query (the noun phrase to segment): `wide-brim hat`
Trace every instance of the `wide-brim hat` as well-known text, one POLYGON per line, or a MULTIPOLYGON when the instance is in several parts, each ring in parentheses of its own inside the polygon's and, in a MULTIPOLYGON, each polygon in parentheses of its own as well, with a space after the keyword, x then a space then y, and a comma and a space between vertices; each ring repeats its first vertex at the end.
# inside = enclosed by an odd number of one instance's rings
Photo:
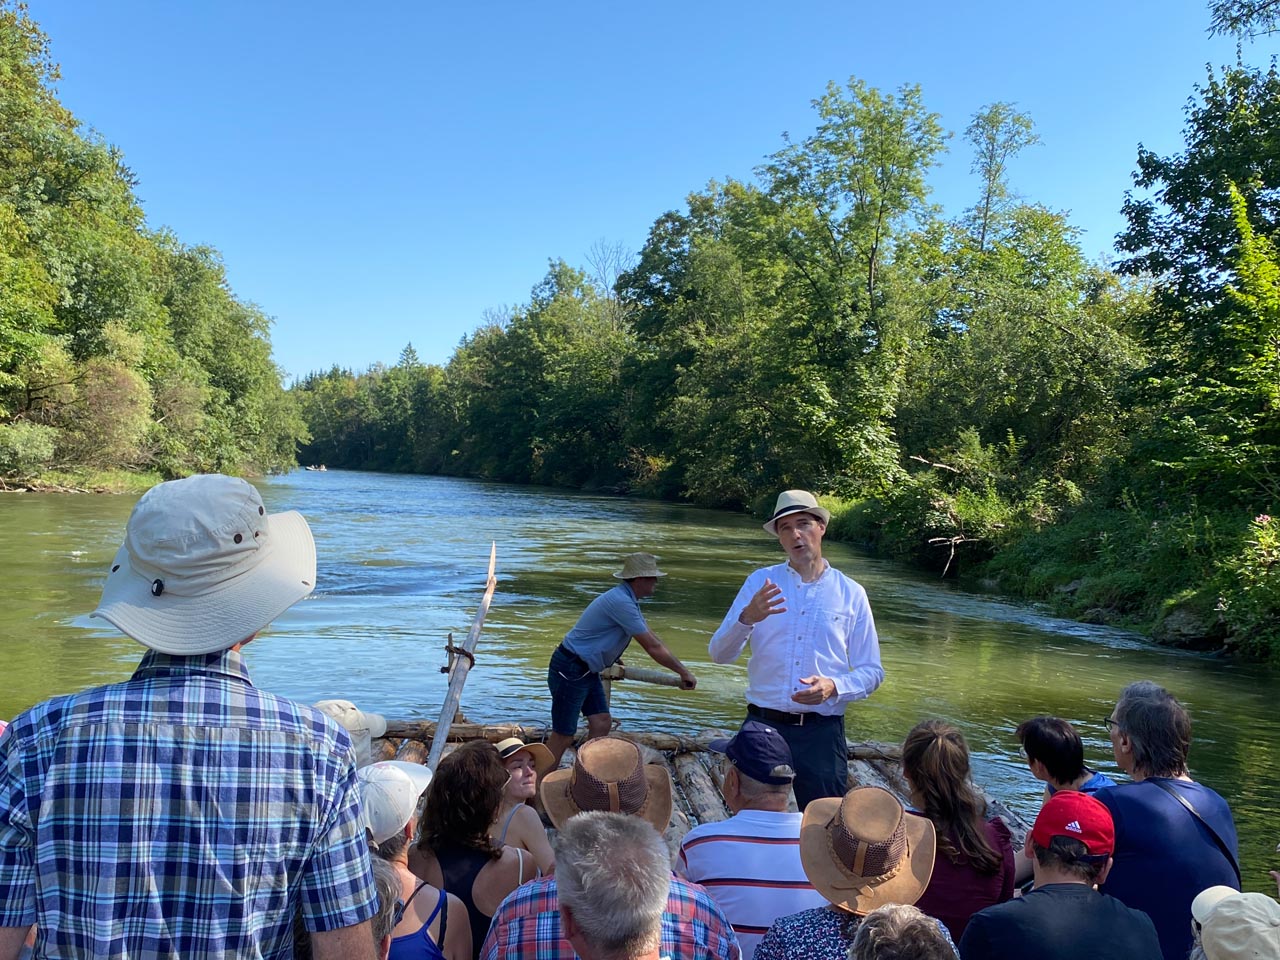
POLYGON ((161 653, 184 656, 219 652, 253 636, 315 588, 316 556, 313 536, 303 516, 293 511, 267 515, 258 491, 244 480, 216 474, 194 476, 153 486, 136 504, 127 524, 124 542, 113 560, 99 605, 90 616, 103 618, 140 643, 161 653))
POLYGON ((341 699, 331 699, 318 702, 313 705, 348 731, 356 756, 357 767, 362 767, 373 762, 372 749, 372 740, 383 737, 387 730, 387 721, 382 715, 361 710, 352 701, 341 699))
POLYGON ((1201 932, 1201 944, 1205 955, 1213 960, 1280 960, 1280 905, 1269 895, 1253 892, 1237 893, 1233 896, 1226 897, 1216 904, 1203 922, 1201 932))
POLYGON ((784 516, 795 513, 809 513, 819 518, 825 527, 829 522, 831 516, 828 510, 818 505, 816 498, 809 491, 799 490, 789 490, 783 492, 778 496, 773 514, 767 522, 763 524, 763 529, 772 535, 777 536, 776 522, 784 516))
POLYGON ((549 749, 543 743, 534 743, 526 744, 518 738, 507 738, 495 744, 501 758, 505 762, 521 752, 528 753, 533 761, 534 768, 538 778, 542 778, 556 766, 556 759, 549 749))
POLYGON ((648 553, 633 553, 625 557, 622 570, 613 574, 614 578, 624 580, 653 577, 655 578, 667 576, 665 572, 660 571, 657 566, 656 557, 648 553))
POLYGON ((880 787, 857 787, 842 797, 811 800, 804 811, 800 835, 800 853, 805 874, 816 890, 838 908, 860 915, 887 904, 914 904, 924 892, 931 878, 936 850, 935 826, 926 818, 907 813, 895 796, 880 787))
POLYGON ((1191 904, 1192 919, 1201 924, 1205 922, 1212 911, 1220 902, 1228 897, 1237 896, 1241 892, 1232 887, 1224 885, 1216 885, 1205 889, 1196 895, 1191 904))
POLYGON ((558 830, 573 816, 588 811, 617 812, 638 816, 646 820, 661 833, 667 829, 672 811, 672 786, 670 774, 663 765, 645 764, 638 747, 632 742, 613 736, 586 741, 577 751, 573 766, 551 772, 542 780, 541 797, 548 816, 558 830))

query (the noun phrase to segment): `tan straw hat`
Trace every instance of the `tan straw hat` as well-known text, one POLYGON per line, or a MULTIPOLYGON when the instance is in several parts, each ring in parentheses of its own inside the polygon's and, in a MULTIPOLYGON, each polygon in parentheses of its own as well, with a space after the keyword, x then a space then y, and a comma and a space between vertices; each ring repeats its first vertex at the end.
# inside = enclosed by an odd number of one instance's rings
POLYGON ((767 522, 763 524, 763 529, 772 535, 777 536, 776 521, 789 514, 802 512, 810 514, 820 519, 824 526, 828 524, 830 519, 830 512, 819 505, 812 494, 803 490, 789 490, 783 492, 778 496, 773 514, 767 522))
POLYGON ((316 570, 315 545, 307 523, 297 511, 267 515, 258 491, 245 480, 212 473, 161 483, 148 490, 133 508, 122 545, 112 563, 99 605, 90 616, 103 618, 140 643, 162 653, 184 656, 219 652, 249 638, 314 589, 316 570))
POLYGON ((533 761, 534 768, 538 778, 542 778, 555 767, 555 757, 543 743, 536 743, 526 744, 518 738, 507 738, 495 744, 501 758, 504 762, 522 752, 528 753, 533 761))
POLYGON ((576 814, 589 811, 616 812, 638 816, 646 820, 661 833, 668 827, 672 810, 672 786, 670 776, 665 767, 657 764, 644 764, 638 747, 630 741, 614 737, 606 737, 587 741, 578 749, 573 766, 551 772, 542 780, 541 795, 548 816, 557 830, 576 814))
POLYGON ((824 798, 810 801, 803 814, 799 849, 805 874, 816 890, 841 909, 860 915, 886 904, 913 904, 924 892, 932 873, 936 844, 934 826, 928 819, 906 813, 898 799, 880 787, 857 787, 841 798, 824 798))
POLYGON ((622 571, 613 574, 614 578, 625 580, 652 577, 663 577, 668 575, 658 569, 656 559, 652 554, 640 552, 631 554, 625 557, 622 571))

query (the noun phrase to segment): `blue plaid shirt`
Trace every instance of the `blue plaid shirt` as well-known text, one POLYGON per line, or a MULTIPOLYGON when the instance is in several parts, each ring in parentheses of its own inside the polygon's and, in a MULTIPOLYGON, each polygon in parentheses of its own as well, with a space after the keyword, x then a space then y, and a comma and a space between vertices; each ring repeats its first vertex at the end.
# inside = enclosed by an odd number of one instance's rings
POLYGON ((360 818, 353 757, 348 734, 315 710, 253 688, 239 653, 228 651, 201 657, 173 657, 149 651, 130 680, 47 701, 20 715, 0 737, 0 927, 39 925, 36 956, 91 958, 289 958, 292 954, 292 919, 300 905, 308 930, 328 930, 359 924, 376 913, 376 897, 360 818))

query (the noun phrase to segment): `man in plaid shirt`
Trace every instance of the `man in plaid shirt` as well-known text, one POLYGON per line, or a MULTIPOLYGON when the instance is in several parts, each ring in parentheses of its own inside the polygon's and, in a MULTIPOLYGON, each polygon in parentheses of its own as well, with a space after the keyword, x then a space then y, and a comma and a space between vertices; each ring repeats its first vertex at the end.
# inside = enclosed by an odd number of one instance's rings
POLYGON ((274 618, 313 590, 316 553, 310 530, 297 512, 267 515, 257 491, 247 482, 214 474, 159 484, 136 505, 95 613, 150 649, 130 680, 47 701, 21 714, 0 737, 0 960, 17 957, 31 924, 37 924, 35 956, 90 958, 291 958, 293 915, 300 910, 318 960, 372 960, 375 954, 370 922, 378 907, 360 815, 352 746, 347 733, 317 710, 259 691, 250 683, 239 649, 274 618))
MULTIPOLYGON (((668 827, 672 806, 670 777, 662 765, 644 764, 636 744, 612 736, 585 742, 578 751, 573 768, 552 772, 542 780, 541 795, 549 817, 558 829, 573 815, 591 810, 629 814, 644 818, 660 832, 668 827)), ((575 950, 562 933, 557 880, 552 876, 521 885, 500 904, 480 952, 479 960, 576 960, 575 950)), ((727 918, 702 886, 671 876, 667 902, 661 920, 660 955, 671 960, 741 960, 740 948, 727 918)))

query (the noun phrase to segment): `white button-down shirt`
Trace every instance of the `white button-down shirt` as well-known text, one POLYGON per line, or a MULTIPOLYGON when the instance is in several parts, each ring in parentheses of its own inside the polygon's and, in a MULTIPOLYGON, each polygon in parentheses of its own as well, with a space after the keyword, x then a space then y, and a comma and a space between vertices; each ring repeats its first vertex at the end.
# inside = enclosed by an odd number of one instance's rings
POLYGON ((709 642, 709 654, 715 663, 730 663, 736 660, 750 641, 747 700, 763 708, 794 713, 814 712, 826 715, 842 714, 847 702, 868 697, 884 680, 876 629, 864 588, 829 565, 816 581, 808 583, 787 563, 754 571, 744 582, 723 621, 709 642), (774 614, 751 627, 740 622, 738 616, 767 579, 780 586, 787 612, 774 614), (817 705, 798 704, 790 697, 805 686, 799 679, 815 675, 833 679, 837 695, 817 705))

